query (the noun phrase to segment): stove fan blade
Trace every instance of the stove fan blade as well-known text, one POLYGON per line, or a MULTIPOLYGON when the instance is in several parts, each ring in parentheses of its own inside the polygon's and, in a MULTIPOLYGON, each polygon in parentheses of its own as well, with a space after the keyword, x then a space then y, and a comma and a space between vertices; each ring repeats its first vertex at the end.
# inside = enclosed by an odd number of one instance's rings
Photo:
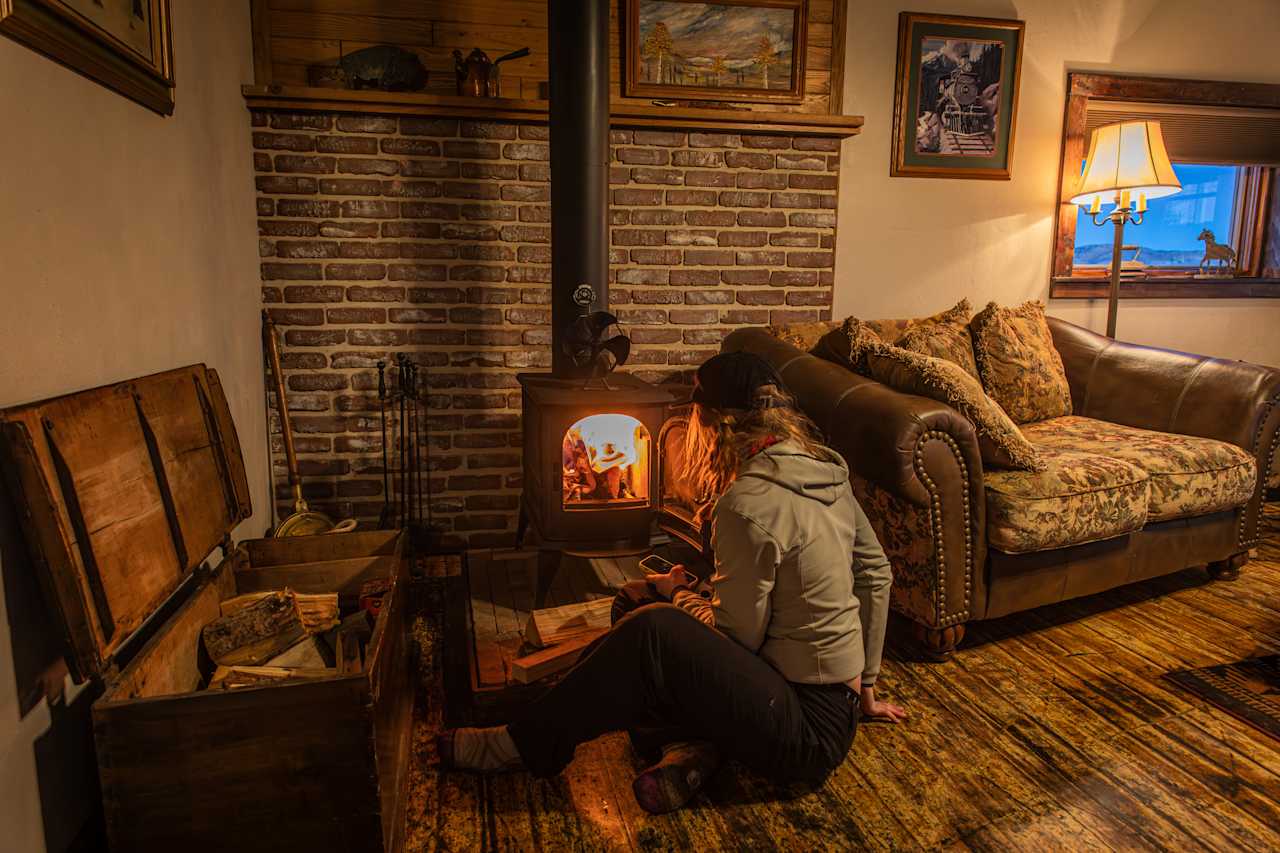
POLYGON ((621 331, 616 315, 603 311, 597 311, 579 317, 569 324, 564 333, 562 347, 576 367, 587 369, 590 378, 601 378, 626 362, 630 349, 630 339, 621 331))

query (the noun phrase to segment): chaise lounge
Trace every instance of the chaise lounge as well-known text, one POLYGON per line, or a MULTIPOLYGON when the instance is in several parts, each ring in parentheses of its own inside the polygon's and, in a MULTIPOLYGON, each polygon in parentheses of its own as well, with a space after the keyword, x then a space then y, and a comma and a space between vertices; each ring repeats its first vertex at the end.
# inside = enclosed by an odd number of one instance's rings
POLYGON ((1259 537, 1259 515, 1280 436, 1280 369, 1118 342, 1059 319, 1046 318, 1070 386, 1071 414, 1023 425, 1022 432, 1046 459, 1046 471, 985 470, 974 426, 955 409, 934 399, 903 393, 756 328, 737 330, 723 342, 725 351, 753 351, 774 364, 799 402, 848 462, 857 494, 894 566, 893 606, 913 623, 927 652, 941 660, 962 640, 966 622, 998 617, 1204 564, 1215 577, 1235 575, 1259 537))

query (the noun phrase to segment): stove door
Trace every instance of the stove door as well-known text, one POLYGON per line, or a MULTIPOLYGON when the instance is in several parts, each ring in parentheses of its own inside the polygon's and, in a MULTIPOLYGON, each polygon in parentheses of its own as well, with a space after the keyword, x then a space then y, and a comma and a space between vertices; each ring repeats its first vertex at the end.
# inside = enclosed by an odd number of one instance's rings
POLYGON ((701 507, 680 487, 686 432, 688 428, 688 415, 683 413, 668 417, 659 434, 658 524, 660 529, 698 551, 704 557, 711 559, 710 528, 701 523, 699 513, 701 507))

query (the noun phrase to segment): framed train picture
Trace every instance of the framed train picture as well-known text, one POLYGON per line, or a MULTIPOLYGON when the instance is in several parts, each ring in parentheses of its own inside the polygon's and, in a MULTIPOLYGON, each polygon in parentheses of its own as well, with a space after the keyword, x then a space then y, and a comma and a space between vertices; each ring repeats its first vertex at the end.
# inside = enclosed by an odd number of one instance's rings
POLYGON ((901 176, 1006 180, 1010 179, 1025 23, 1021 21, 901 12, 899 27, 891 176, 901 176))
POLYGON ((629 97, 740 102, 800 103, 804 100, 807 0, 625 0, 625 34, 624 94, 629 97))

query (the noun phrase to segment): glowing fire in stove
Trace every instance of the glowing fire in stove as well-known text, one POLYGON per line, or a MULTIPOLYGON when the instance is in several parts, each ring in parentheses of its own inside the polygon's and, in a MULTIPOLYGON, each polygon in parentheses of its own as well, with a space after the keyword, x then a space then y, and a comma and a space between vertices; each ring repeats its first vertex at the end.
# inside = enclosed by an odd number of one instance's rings
POLYGON ((566 508, 616 507, 630 505, 647 505, 649 496, 648 472, 649 468, 650 436, 643 424, 635 418, 625 414, 608 413, 586 416, 567 429, 563 443, 563 497, 566 508))

